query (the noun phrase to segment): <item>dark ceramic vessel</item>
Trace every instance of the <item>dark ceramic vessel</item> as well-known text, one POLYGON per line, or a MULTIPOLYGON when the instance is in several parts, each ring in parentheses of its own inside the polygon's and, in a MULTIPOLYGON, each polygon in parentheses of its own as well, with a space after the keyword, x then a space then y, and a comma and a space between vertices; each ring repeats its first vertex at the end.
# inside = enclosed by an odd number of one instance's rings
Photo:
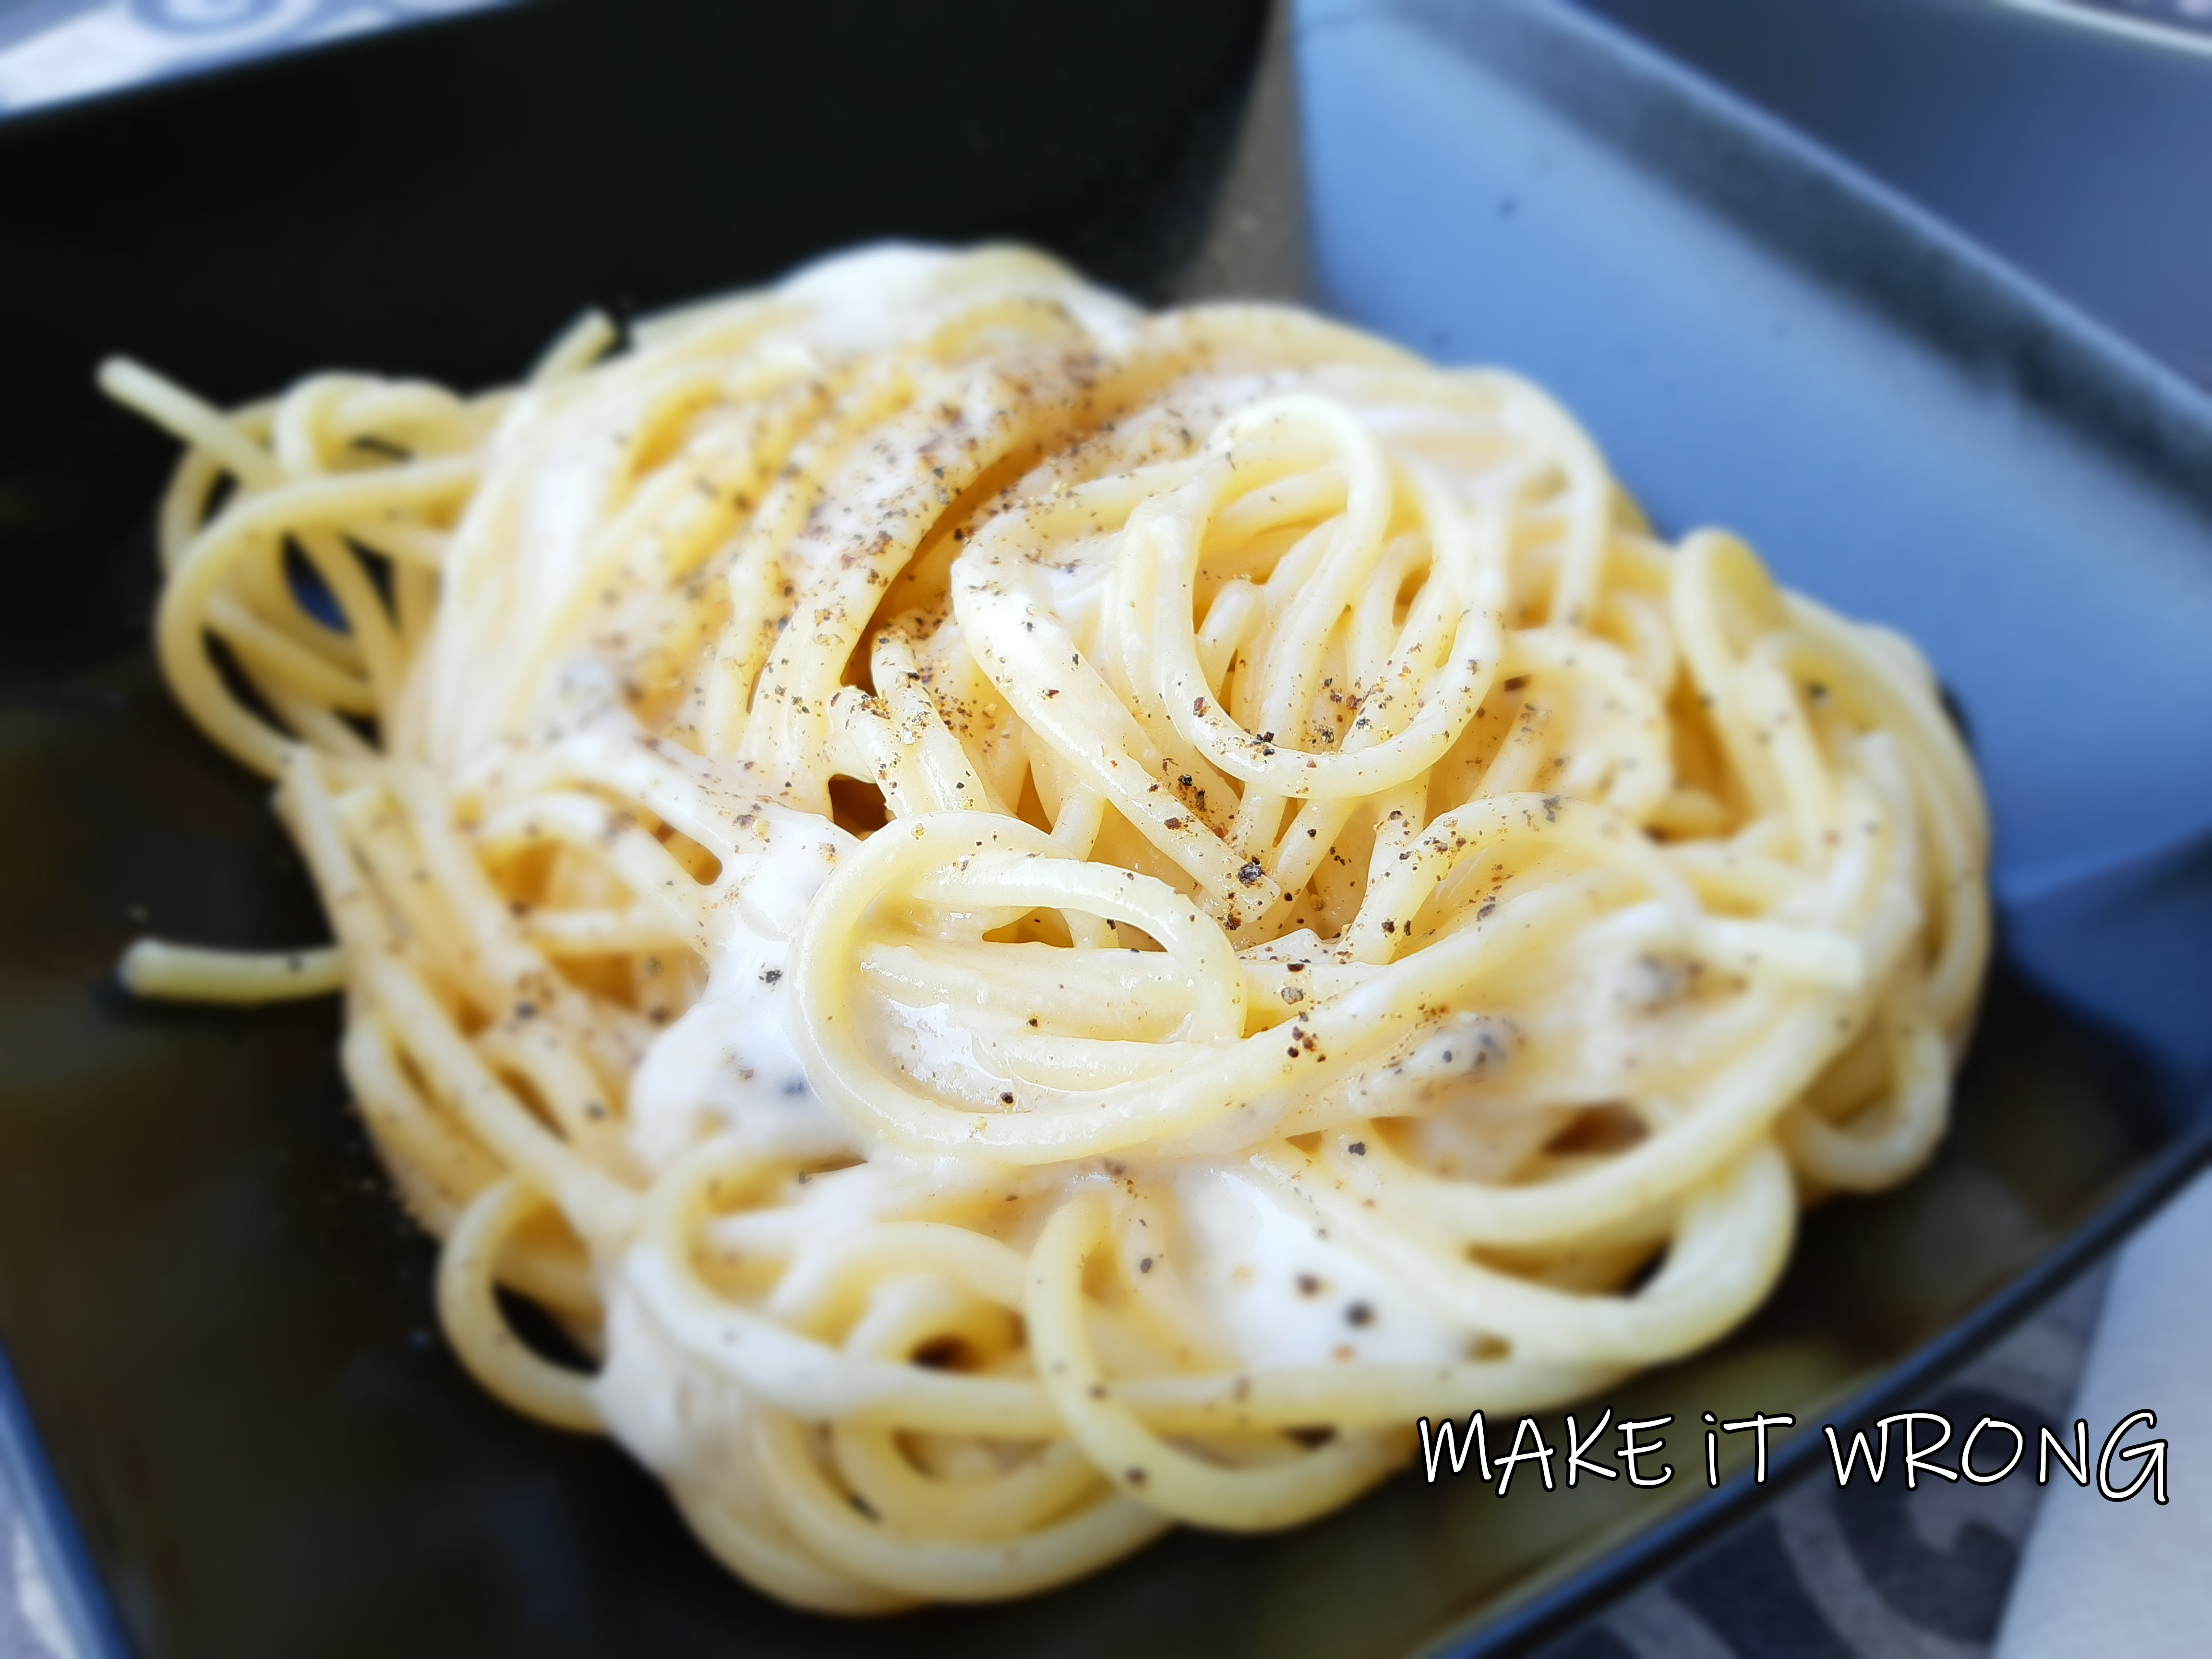
POLYGON ((482 383, 507 377, 583 302, 641 307, 770 276, 813 253, 878 235, 1030 240, 1150 301, 1231 291, 1306 296, 1440 356, 1531 370, 1576 406, 1666 526, 1717 518, 1751 533, 1790 581, 1924 640, 1978 744, 1996 809, 2006 942, 1943 1152, 1910 1187, 1814 1212, 1773 1303, 1723 1346, 1609 1396, 1617 1413, 1791 1412, 1804 1425, 1913 1401, 2202 1160, 2195 1109, 2212 1053, 2212 886, 2198 836, 2211 821, 2212 423, 2200 397, 1850 172, 1583 15, 1546 3, 1307 5, 1292 43, 1256 3, 753 9, 554 0, 9 124, 0 131, 0 1449, 21 1465, 84 1652, 185 1656, 968 1653, 1360 1654, 1525 1645, 1766 1499, 1819 1449, 1801 1433, 1765 1486, 1683 1477, 1659 1492, 1487 1491, 1404 1477, 1320 1524, 1267 1539, 1178 1534, 1101 1577, 1025 1602, 854 1626, 796 1614, 751 1595, 694 1547, 656 1486, 612 1448, 536 1429, 475 1390, 432 1333, 429 1251, 389 1198, 336 1073, 332 1005, 247 1013, 132 1006, 109 982, 117 951, 141 927, 216 943, 299 944, 322 935, 307 884, 255 783, 204 744, 167 703, 149 658, 149 510, 166 447, 92 395, 92 365, 121 349, 223 400, 330 363, 482 383), (1286 100, 1290 49, 1302 67, 1303 127, 1286 100))

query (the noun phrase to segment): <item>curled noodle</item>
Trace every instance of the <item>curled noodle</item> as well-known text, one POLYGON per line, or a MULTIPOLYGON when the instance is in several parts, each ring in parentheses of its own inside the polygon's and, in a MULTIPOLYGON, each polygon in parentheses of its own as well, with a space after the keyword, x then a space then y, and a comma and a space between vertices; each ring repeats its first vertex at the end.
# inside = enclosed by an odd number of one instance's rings
POLYGON ((737 1573, 792 1603, 848 1613, 1024 1594, 1095 1570, 1179 1522, 1240 1530, 1289 1526, 1338 1506, 1402 1463, 1414 1416, 1560 1403, 1719 1337, 1773 1286, 1806 1197, 1902 1181, 1935 1146, 1989 945, 1978 784, 1912 647, 1780 588, 1733 536, 1656 537, 1573 421, 1536 387, 1495 370, 1444 370, 1303 313, 1249 306, 1144 315, 1031 253, 881 249, 613 333, 587 319, 518 388, 467 398, 426 383, 330 374, 228 414, 123 363, 104 383, 187 444, 161 515, 161 658, 176 695, 214 741, 268 776, 325 902, 337 952, 228 960, 155 944, 125 969, 148 993, 257 1000, 344 986, 346 1076, 404 1201, 445 1242, 437 1305, 456 1353, 501 1401, 563 1430, 610 1431, 662 1477, 703 1544, 737 1573), (597 1368, 539 1353, 507 1328, 495 1286, 544 1306, 597 1368))

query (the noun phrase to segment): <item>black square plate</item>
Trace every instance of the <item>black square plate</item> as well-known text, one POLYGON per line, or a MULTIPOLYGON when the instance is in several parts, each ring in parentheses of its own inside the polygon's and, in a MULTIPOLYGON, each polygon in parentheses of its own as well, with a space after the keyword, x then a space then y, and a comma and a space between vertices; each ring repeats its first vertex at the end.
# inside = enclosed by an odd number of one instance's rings
MULTIPOLYGON (((1944 1152, 1905 1189, 1815 1212, 1771 1305, 1721 1347, 1618 1391, 1619 1412, 1790 1411, 1804 1424, 1911 1395, 2112 1237, 2203 1156, 2193 1111, 2212 1052, 2212 421, 2201 398, 1790 136, 1552 0, 1309 4, 1298 15, 1310 263, 1281 222, 1249 226, 1253 176, 1297 176, 1292 149, 1237 143, 1266 19, 1259 3, 783 7, 551 0, 0 126, 0 1319, 21 1395, 0 1376, 0 1450, 27 1463, 86 1653, 197 1656, 973 1652, 1366 1654, 1520 1644, 1774 1492, 1778 1482, 1552 1493, 1397 1480, 1340 1516, 1281 1537, 1176 1535, 1101 1577, 1030 1601, 854 1626, 793 1613, 751 1595, 694 1547, 655 1485, 612 1449, 537 1430, 480 1395, 429 1332, 430 1254, 390 1201, 337 1076, 332 1006, 246 1013, 130 1006, 107 972, 134 932, 265 945, 319 938, 312 896, 255 784, 204 745, 167 702, 143 645, 153 580, 148 515, 166 447, 92 396, 94 362, 124 349, 224 400, 331 363, 479 383, 507 377, 583 302, 642 307, 771 276, 800 258, 869 236, 1022 237, 1154 301, 1209 283, 1296 288, 1310 268, 1322 302, 1446 359, 1486 358, 1535 373, 1578 410, 1665 526, 1720 519, 1749 533, 1790 581, 1926 642, 1976 739, 1996 811, 2007 940, 1944 1152)), ((1778 1466, 1802 1471, 1818 1443, 1802 1432, 1778 1466)))

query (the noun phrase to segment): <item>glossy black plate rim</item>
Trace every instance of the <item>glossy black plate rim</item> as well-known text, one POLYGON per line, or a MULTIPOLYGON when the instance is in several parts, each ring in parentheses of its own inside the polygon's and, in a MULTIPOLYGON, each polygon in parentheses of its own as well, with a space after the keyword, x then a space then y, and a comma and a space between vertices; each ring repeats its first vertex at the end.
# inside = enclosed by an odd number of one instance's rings
MULTIPOLYGON (((0 1344, 0 1479, 15 1504, 16 1522, 53 1597, 55 1613, 78 1659, 124 1659, 132 1651, 110 1597, 43 1448, 4 1344, 0 1344)), ((12 1577, 19 1595, 24 1572, 19 1564, 12 1577)))
MULTIPOLYGON (((1558 1582, 1526 1591, 1519 1603, 1479 1615, 1476 1626, 1443 1638, 1425 1650, 1443 1659, 1490 1659, 1528 1653, 1576 1627, 1773 1504, 1826 1464, 1826 1445, 1808 1421, 1772 1455, 1764 1484, 1745 1470, 1680 1512, 1649 1527, 1558 1582)), ((1821 1421, 1841 1426, 1863 1425, 1886 1413, 1924 1404, 1938 1385, 2042 1307, 2155 1213, 2212 1160, 2212 1121, 2199 1121, 2154 1156, 2087 1220, 1998 1291, 1821 1421)))

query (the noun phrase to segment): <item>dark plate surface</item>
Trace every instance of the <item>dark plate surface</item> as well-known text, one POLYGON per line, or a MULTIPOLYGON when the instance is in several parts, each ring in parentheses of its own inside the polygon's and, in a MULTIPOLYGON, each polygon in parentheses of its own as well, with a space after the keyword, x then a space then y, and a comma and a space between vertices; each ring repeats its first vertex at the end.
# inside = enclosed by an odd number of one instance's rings
MULTIPOLYGON (((1518 1641, 1770 1487, 1513 1493, 1402 1479, 1316 1527, 1258 1540, 1180 1534, 1101 1577, 1025 1603, 854 1626, 786 1613, 732 1582, 693 1547, 654 1485, 610 1448, 537 1430, 479 1395, 431 1333, 428 1248, 400 1219, 343 1097, 330 1006, 250 1014, 131 1006, 106 986, 113 956, 139 926, 217 942, 298 943, 321 936, 311 896, 256 784, 212 752, 168 706, 142 645, 153 579, 145 527, 165 447, 90 396, 94 361, 121 348, 224 399, 331 362, 480 383, 509 375, 583 301, 647 305, 774 274, 797 258, 872 234, 1025 237, 1152 300, 1205 288, 1304 288, 1278 88, 1250 94, 1261 8, 974 6, 956 29, 933 13, 570 3, 487 15, 0 130, 0 1327, 55 1475, 131 1646, 149 1656, 882 1652, 1388 1654, 1451 1640, 1518 1641)), ((1949 1139, 1933 1170, 1901 1192, 1817 1211, 1772 1305, 1722 1347, 1608 1396, 1617 1413, 1791 1411, 1802 1421, 1929 1378, 2195 1157, 2191 1110, 2212 1053, 2188 1012, 2212 996, 2212 881, 2198 840, 2211 821, 2212 431, 2196 397, 1847 174, 1586 21, 1543 3, 1308 7, 1300 17, 1313 273, 1326 304, 1429 351, 1529 369, 1578 410, 1663 524, 1733 523, 1796 585, 1925 640, 1973 730, 1997 810, 2008 936, 1949 1139)))

